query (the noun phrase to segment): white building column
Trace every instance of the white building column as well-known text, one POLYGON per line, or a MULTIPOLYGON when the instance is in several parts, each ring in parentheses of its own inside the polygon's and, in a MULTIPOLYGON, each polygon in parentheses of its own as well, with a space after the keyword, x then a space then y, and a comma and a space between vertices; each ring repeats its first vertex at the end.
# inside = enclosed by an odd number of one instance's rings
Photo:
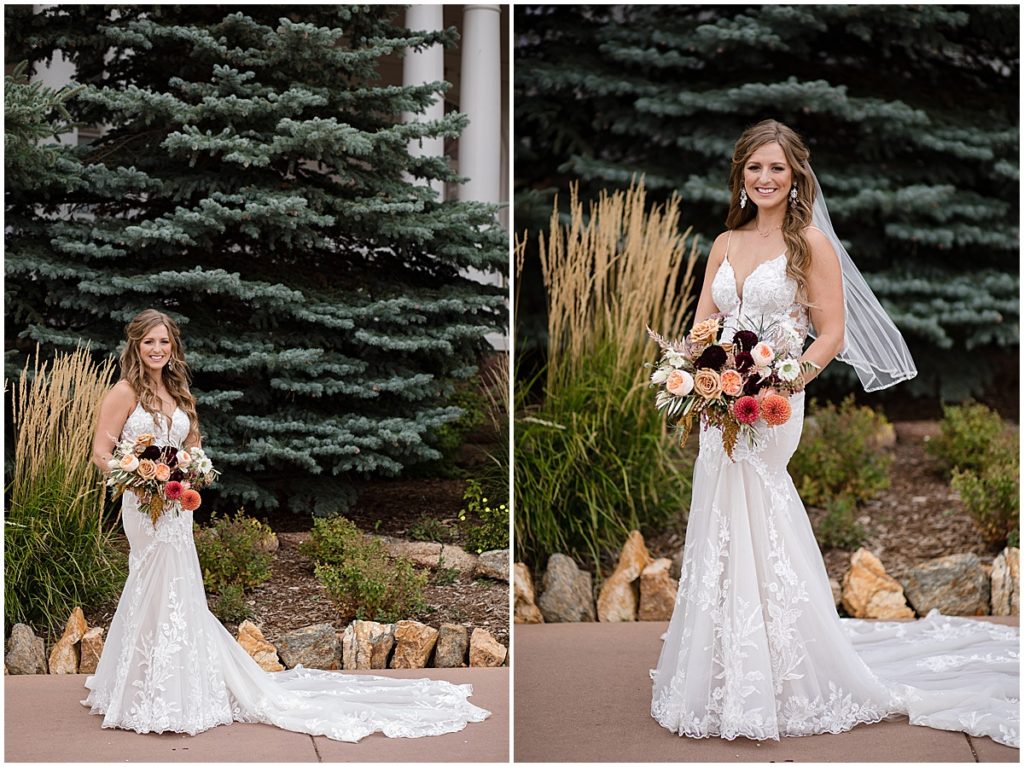
MULTIPOLYGON (((403 86, 420 85, 444 80, 444 47, 438 43, 419 52, 407 51, 403 61, 403 86)), ((406 9, 405 26, 412 31, 441 31, 444 27, 442 5, 413 5, 406 9)), ((444 137, 425 137, 409 141, 409 154, 416 156, 444 157, 444 137)), ((432 121, 443 119, 444 113, 444 99, 440 94, 423 113, 403 113, 403 122, 411 122, 415 120, 432 121)), ((430 180, 430 187, 436 192, 438 201, 443 201, 445 196, 444 181, 430 180)))
POLYGON ((501 40, 500 34, 501 5, 465 5, 463 19, 463 36, 461 48, 460 111, 469 117, 469 124, 460 136, 458 152, 459 175, 469 179, 460 188, 459 199, 495 203, 500 202, 501 164, 501 40))

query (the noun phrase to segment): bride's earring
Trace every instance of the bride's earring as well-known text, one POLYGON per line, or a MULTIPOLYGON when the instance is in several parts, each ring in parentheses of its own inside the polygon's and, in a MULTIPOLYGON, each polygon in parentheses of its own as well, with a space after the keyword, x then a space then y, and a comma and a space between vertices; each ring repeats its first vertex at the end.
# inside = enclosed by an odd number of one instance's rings
POLYGON ((741 209, 745 208, 746 203, 748 198, 746 193, 745 188, 741 188, 739 200, 739 206, 741 209))
POLYGON ((797 187, 795 183, 791 189, 789 196, 791 205, 797 203, 797 187))
POLYGON ((173 360, 168 360, 167 369, 169 373, 172 373, 174 369, 173 364, 173 360))

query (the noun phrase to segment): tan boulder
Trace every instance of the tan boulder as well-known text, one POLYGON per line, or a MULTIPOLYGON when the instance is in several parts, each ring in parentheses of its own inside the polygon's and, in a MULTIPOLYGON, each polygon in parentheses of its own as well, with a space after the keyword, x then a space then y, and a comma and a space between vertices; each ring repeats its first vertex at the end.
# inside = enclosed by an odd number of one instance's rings
POLYGON ((7 641, 5 651, 5 670, 12 675, 46 674, 47 670, 44 640, 35 635, 31 627, 26 624, 17 623, 13 626, 11 635, 7 641))
POLYGON ((83 636, 80 642, 80 660, 78 672, 82 674, 92 674, 96 671, 104 646, 103 634, 105 628, 96 626, 88 629, 83 636))
POLYGON ((639 598, 639 581, 642 571, 652 562, 642 536, 637 530, 632 530, 620 554, 616 570, 603 584, 597 602, 597 616, 599 621, 606 622, 636 621, 639 598))
POLYGON ((861 548, 851 556, 851 567, 844 577, 842 593, 842 604, 848 614, 856 618, 897 619, 914 617, 913 611, 908 607, 902 586, 886 572, 880 560, 868 550, 861 548))
POLYGON ((672 566, 672 560, 668 558, 660 558, 652 562, 643 569, 640 579, 640 604, 637 618, 642 621, 666 621, 671 618, 678 590, 678 583, 670 574, 672 566))
POLYGON ((466 666, 466 655, 469 644, 469 637, 466 627, 459 624, 445 623, 440 626, 435 650, 434 667, 439 668, 457 668, 466 666))
POLYGON ((239 626, 237 640, 243 649, 254 659, 261 669, 268 672, 284 671, 285 667, 280 661, 275 646, 266 640, 260 629, 248 619, 239 626))
POLYGON ((995 559, 992 566, 991 579, 991 614, 1004 616, 1020 614, 1019 547, 1007 547, 995 559))
POLYGON ((342 639, 343 668, 348 669, 387 669, 387 661, 395 642, 395 624, 383 624, 373 621, 355 620, 345 628, 342 639))
POLYGON ((534 624, 544 622, 544 617, 537 605, 532 577, 525 563, 515 563, 513 571, 514 599, 514 622, 520 624, 534 624))
POLYGON ((550 556, 542 581, 542 592, 536 603, 546 623, 595 621, 592 575, 588 572, 579 570, 574 561, 565 554, 555 553, 550 556))
POLYGON ((503 664, 507 656, 507 649, 491 635, 489 631, 481 628, 474 628, 470 639, 469 654, 469 667, 497 667, 503 664))
POLYGON ((439 557, 439 567, 449 569, 453 568, 462 573, 472 574, 476 571, 478 563, 478 559, 477 555, 469 553, 457 545, 447 544, 443 544, 439 557))
POLYGON ((382 536, 379 539, 388 555, 395 558, 403 557, 422 567, 428 567, 432 569, 437 569, 443 547, 441 543, 431 542, 405 541, 382 536))
POLYGON ((426 666, 433 650, 439 633, 436 629, 416 621, 408 620, 401 620, 396 623, 394 632, 396 644, 391 663, 391 668, 422 668, 426 666))
POLYGON ((49 674, 74 674, 78 673, 80 651, 78 644, 88 629, 88 625, 81 607, 76 607, 69 618, 62 636, 52 649, 49 658, 49 674))

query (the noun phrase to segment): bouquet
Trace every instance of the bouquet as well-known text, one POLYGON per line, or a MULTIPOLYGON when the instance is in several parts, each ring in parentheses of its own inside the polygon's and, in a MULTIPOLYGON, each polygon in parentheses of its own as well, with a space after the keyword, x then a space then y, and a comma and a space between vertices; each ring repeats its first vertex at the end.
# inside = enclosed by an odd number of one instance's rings
POLYGON ((731 459, 739 436, 744 436, 752 447, 756 444, 759 423, 774 427, 786 423, 791 415, 790 396, 803 389, 805 374, 819 367, 810 361, 798 362, 803 339, 790 323, 776 321, 756 327, 738 329, 730 343, 719 342, 722 315, 714 315, 694 326, 684 341, 668 341, 648 328, 648 334, 663 348, 662 358, 651 377, 651 384, 660 387, 656 397, 656 405, 681 431, 680 446, 685 444, 696 418, 703 416, 705 424, 720 427, 723 437, 723 446, 731 459))
POLYGON ((124 440, 116 445, 109 463, 110 471, 106 484, 113 488, 115 499, 128 490, 134 492, 140 499, 139 510, 148 513, 154 525, 161 514, 168 511, 177 514, 182 510, 192 511, 199 508, 202 500, 199 490, 213 483, 219 474, 203 450, 197 447, 186 450, 172 445, 156 446, 154 435, 146 433, 132 440, 124 440))

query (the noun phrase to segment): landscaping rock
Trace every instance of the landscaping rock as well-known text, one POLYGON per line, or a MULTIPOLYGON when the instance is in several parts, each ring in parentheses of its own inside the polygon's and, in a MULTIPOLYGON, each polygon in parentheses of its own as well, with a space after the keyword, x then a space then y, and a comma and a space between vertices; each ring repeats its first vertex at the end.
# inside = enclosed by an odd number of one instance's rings
POLYGON ((406 541, 385 537, 379 538, 389 556, 407 558, 415 564, 437 570, 443 544, 434 542, 426 542, 406 541))
POLYGON ((459 546, 448 544, 443 544, 439 559, 439 567, 457 569, 460 573, 471 574, 476 571, 478 563, 478 557, 467 552, 459 546))
POLYGON ((486 630, 481 628, 475 628, 471 635, 469 653, 469 667, 497 667, 503 664, 507 656, 507 649, 486 630))
POLYGON ((94 674, 103 651, 104 643, 103 636, 105 628, 96 626, 89 629, 83 636, 80 643, 80 653, 79 674, 94 674))
POLYGON ((627 622, 636 620, 639 600, 639 579, 643 570, 651 563, 651 557, 638 530, 632 530, 629 535, 620 555, 616 570, 603 584, 597 603, 597 612, 598 620, 604 622, 627 622))
POLYGON ((549 557, 547 568, 542 580, 542 592, 537 604, 546 622, 570 622, 593 621, 595 617, 592 589, 592 575, 588 572, 580 571, 573 560, 565 555, 556 553, 549 557))
POLYGON ((1019 547, 1007 547, 997 556, 992 565, 991 582, 991 595, 992 615, 1020 615, 1019 547))
POLYGON ((902 586, 885 572, 883 565, 877 557, 866 549, 861 548, 851 556, 851 567, 844 577, 842 592, 842 604, 848 614, 856 618, 898 619, 914 617, 914 613, 907 605, 902 586))
POLYGON ((829 578, 829 582, 832 593, 834 603, 837 608, 842 604, 842 587, 838 580, 834 578, 829 578))
POLYGON ((278 638, 276 649, 282 663, 288 668, 293 668, 300 664, 307 668, 338 670, 341 666, 340 642, 333 626, 329 623, 321 623, 304 627, 287 633, 278 638))
POLYGON ((427 664, 436 642, 439 633, 436 629, 416 621, 402 620, 395 624, 395 635, 396 645, 390 668, 424 668, 427 664))
POLYGON ((508 548, 482 552, 478 558, 474 575, 509 582, 509 567, 510 561, 508 548))
POLYGON ((441 668, 457 668, 466 666, 466 656, 469 645, 469 636, 466 627, 458 624, 446 623, 440 626, 435 651, 434 667, 441 668))
POLYGON ((249 620, 246 620, 239 626, 237 640, 243 649, 254 659, 261 669, 268 672, 275 672, 285 670, 279 659, 277 651, 274 645, 267 641, 259 628, 249 620))
POLYGON ((907 573, 904 586, 908 600, 920 616, 925 616, 931 609, 938 609, 945 615, 984 615, 989 613, 991 583, 975 553, 968 553, 945 556, 927 561, 910 569, 907 573))
POLYGON ((11 635, 7 642, 6 648, 5 663, 10 674, 15 675, 38 674, 46 674, 47 670, 44 640, 36 636, 29 625, 19 623, 14 625, 11 635))
POLYGON ((79 656, 79 649, 78 644, 88 629, 88 625, 81 607, 75 607, 72 612, 66 624, 63 634, 52 649, 49 658, 49 674, 78 674, 79 656))
POLYGON ((652 562, 643 569, 640 578, 640 603, 638 613, 638 619, 642 621, 667 621, 671 618, 678 590, 678 583, 670 574, 673 560, 666 558, 660 558, 652 562))
POLYGON ((354 620, 344 631, 342 641, 343 668, 348 669, 385 669, 391 651, 395 643, 395 624, 383 624, 374 621, 354 620))
POLYGON ((535 624, 544 622, 544 617, 535 602, 535 593, 531 574, 525 563, 515 563, 513 583, 514 587, 514 622, 520 624, 535 624))

